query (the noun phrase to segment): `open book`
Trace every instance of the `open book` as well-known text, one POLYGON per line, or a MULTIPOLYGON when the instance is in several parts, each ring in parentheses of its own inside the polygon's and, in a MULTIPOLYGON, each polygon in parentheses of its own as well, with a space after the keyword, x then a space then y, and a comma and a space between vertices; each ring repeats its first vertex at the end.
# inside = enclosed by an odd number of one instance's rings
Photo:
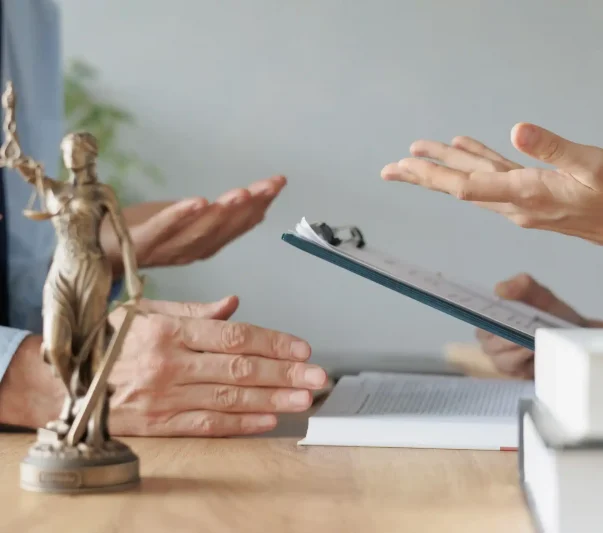
POLYGON ((533 350, 536 328, 574 328, 578 326, 547 313, 521 303, 501 300, 489 291, 464 281, 454 280, 447 276, 402 261, 389 255, 371 248, 365 244, 363 235, 357 228, 351 227, 351 237, 344 239, 339 229, 323 223, 311 224, 304 219, 294 229, 281 235, 284 241, 308 253, 342 268, 468 323, 533 350))
POLYGON ((308 445, 469 449, 496 450, 516 450, 518 446, 518 412, 520 399, 534 397, 533 381, 486 379, 457 376, 377 373, 362 373, 356 376, 346 376, 339 381, 330 395, 315 415, 310 417, 306 437, 298 444, 308 445))

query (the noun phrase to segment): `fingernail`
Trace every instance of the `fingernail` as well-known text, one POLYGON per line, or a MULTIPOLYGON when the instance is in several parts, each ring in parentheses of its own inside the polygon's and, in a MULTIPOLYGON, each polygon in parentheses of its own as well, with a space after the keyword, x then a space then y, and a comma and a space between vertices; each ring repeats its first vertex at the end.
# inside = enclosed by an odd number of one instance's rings
POLYGON ((529 125, 519 125, 516 135, 516 142, 520 145, 524 147, 532 146, 538 141, 539 133, 537 129, 533 126, 529 125))
POLYGON ((309 368, 305 371, 304 376, 305 381, 309 384, 317 387, 321 386, 325 383, 326 377, 326 372, 322 368, 318 367, 312 367, 314 368, 309 368))
POLYGON ((295 359, 302 360, 307 359, 310 355, 310 347, 306 342, 302 341, 294 341, 291 345, 291 357, 295 359))
POLYGON ((288 405, 293 406, 299 407, 306 406, 310 404, 310 394, 306 391, 296 391, 288 395, 288 405))
POLYGON ((392 163, 387 165, 382 169, 381 173, 381 177, 384 179, 389 179, 393 176, 394 176, 398 169, 398 165, 396 163, 392 163))

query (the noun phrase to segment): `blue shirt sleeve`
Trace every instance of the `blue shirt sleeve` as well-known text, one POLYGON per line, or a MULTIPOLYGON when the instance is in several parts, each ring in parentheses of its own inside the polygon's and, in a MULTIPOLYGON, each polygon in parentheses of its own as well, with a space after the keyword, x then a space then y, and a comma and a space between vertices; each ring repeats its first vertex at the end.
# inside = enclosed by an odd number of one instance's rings
POLYGON ((16 352, 21 343, 30 333, 28 331, 12 328, 0 326, 0 380, 1 382, 11 361, 13 356, 16 352))
MULTIPOLYGON (((43 162, 46 174, 56 176, 59 170, 59 147, 64 131, 64 104, 60 14, 58 3, 54 0, 0 0, 2 4, 1 35, 1 93, 9 80, 13 82, 17 96, 17 127, 24 152, 43 162)), ((5 192, 7 203, 9 294, 9 327, 0 327, 0 382, 21 342, 31 333, 38 334, 42 333, 42 290, 51 260, 55 243, 54 230, 49 222, 30 221, 23 216, 22 209, 29 200, 31 189, 13 170, 5 169, 5 192)), ((123 284, 121 279, 113 283, 109 301, 119 298, 123 284)))
MULTIPOLYGON (((2 92, 9 80, 13 82, 17 96, 17 127, 23 150, 44 164, 47 175, 57 175, 59 158, 58 148, 64 131, 63 94, 60 11, 54 0, 0 0, 2 4, 0 74, 2 92)), ((55 241, 53 228, 50 223, 27 220, 22 211, 31 196, 31 188, 13 170, 5 169, 4 178, 6 205, 5 217, 7 226, 9 309, 8 327, 0 327, 0 381, 4 376, 14 355, 23 340, 32 333, 42 333, 42 290, 51 260, 55 241)))

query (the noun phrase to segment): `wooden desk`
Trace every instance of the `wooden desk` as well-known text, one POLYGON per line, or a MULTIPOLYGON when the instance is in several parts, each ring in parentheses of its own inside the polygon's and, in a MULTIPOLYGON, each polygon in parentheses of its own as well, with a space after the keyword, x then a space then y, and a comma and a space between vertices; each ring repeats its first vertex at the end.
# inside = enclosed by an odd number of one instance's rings
POLYGON ((195 439, 124 439, 141 456, 143 481, 139 489, 133 492, 75 497, 24 492, 19 487, 19 463, 34 435, 0 434, 0 532, 81 533, 135 532, 214 533, 232 532, 251 533, 343 532, 348 533, 437 532, 458 533, 534 533, 517 481, 516 453, 507 452, 481 452, 436 450, 297 447, 295 438, 195 439))

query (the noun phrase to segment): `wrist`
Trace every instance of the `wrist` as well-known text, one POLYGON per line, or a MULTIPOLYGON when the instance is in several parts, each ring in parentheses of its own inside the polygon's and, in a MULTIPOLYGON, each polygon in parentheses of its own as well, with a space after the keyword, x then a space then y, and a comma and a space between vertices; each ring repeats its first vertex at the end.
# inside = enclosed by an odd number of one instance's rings
POLYGON ((64 388, 58 378, 53 376, 52 369, 49 364, 44 363, 40 351, 42 337, 35 335, 30 335, 24 339, 15 353, 5 374, 0 384, 0 424, 12 425, 30 428, 42 427, 59 414, 61 406, 65 393, 64 388))

